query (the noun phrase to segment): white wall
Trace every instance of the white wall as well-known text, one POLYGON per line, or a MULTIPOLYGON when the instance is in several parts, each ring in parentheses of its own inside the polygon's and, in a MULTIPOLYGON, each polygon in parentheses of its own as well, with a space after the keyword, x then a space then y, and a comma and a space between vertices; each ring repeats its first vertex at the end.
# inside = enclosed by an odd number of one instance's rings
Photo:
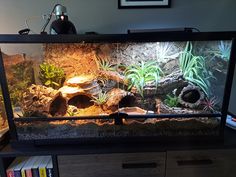
POLYGON ((121 10, 117 8, 118 4, 118 0, 62 0, 58 1, 52 0, 0 0, 0 33, 17 33, 18 30, 24 27, 24 20, 27 18, 34 18, 34 19, 31 23, 34 29, 39 30, 42 25, 40 18, 36 19, 34 17, 39 17, 43 14, 46 14, 50 12, 54 4, 59 3, 57 2, 64 4, 67 8, 71 20, 76 25, 78 32, 82 33, 86 31, 95 31, 101 33, 123 33, 130 28, 159 28, 182 27, 189 26, 196 27, 203 31, 213 31, 232 30, 236 30, 236 24, 235 20, 236 14, 236 0, 172 0, 172 7, 165 9, 156 8, 156 9, 135 9, 130 10, 124 9, 121 10))
MULTIPOLYGON (((185 27, 194 27, 198 28, 202 31, 236 31, 236 9, 235 11, 236 4, 236 0, 172 0, 172 7, 164 9, 157 8, 155 9, 138 9, 122 10, 118 9, 118 0, 62 0, 58 1, 52 0, 0 0, 0 33, 17 33, 18 30, 25 28, 24 23, 25 19, 29 18, 30 27, 35 31, 39 32, 43 24, 43 20, 40 16, 43 14, 48 14, 51 10, 54 4, 59 3, 64 4, 67 8, 70 20, 74 23, 79 33, 83 33, 87 31, 95 31, 99 33, 125 33, 127 29, 148 28, 162 28, 185 27)), ((230 107, 231 111, 236 114, 236 73, 235 71, 233 94, 230 107)))

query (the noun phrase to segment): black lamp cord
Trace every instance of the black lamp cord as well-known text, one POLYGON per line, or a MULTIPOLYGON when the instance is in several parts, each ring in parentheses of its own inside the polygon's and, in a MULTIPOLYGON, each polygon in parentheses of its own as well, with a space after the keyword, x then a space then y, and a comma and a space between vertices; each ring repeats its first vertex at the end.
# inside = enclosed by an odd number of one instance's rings
POLYGON ((41 33, 41 34, 45 34, 46 33, 45 30, 51 19, 54 11, 56 7, 57 6, 62 4, 55 4, 50 14, 49 13, 49 18, 48 16, 47 20, 42 28, 41 33))

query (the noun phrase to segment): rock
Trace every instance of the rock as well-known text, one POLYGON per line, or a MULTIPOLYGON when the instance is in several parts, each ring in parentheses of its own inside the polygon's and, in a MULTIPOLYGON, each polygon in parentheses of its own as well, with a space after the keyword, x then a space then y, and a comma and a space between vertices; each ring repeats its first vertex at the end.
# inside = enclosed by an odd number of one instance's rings
POLYGON ((87 44, 79 43, 73 43, 68 44, 45 44, 44 47, 44 61, 48 63, 52 64, 58 67, 63 68, 67 77, 72 76, 76 73, 79 75, 84 74, 96 74, 97 70, 96 62, 94 60, 94 52, 99 44, 85 43, 87 44))
POLYGON ((100 70, 99 73, 99 77, 106 78, 108 80, 112 80, 118 83, 120 83, 126 85, 128 84, 128 80, 125 80, 125 77, 121 75, 117 72, 113 71, 106 71, 100 70))
POLYGON ((147 110, 142 109, 138 107, 123 107, 125 108, 121 108, 117 111, 131 115, 137 115, 142 114, 143 115, 147 113, 147 110))
POLYGON ((94 76, 90 75, 79 75, 81 76, 76 76, 71 78, 66 81, 64 85, 78 87, 83 87, 81 88, 87 87, 91 85, 91 83, 93 83, 96 78, 94 76))
POLYGON ((63 97, 67 99, 68 100, 75 96, 82 94, 84 94, 84 90, 77 87, 65 86, 62 87, 58 90, 62 93, 63 97))
POLYGON ((79 113, 79 109, 75 106, 71 105, 68 105, 67 114, 67 116, 75 116, 79 113))
POLYGON ((170 60, 166 63, 163 65, 163 72, 168 75, 169 74, 173 73, 173 71, 175 71, 179 70, 179 60, 173 59, 171 60, 170 60))
POLYGON ((189 86, 183 88, 179 96, 179 103, 184 106, 190 108, 197 108, 201 103, 204 98, 204 94, 199 87, 195 86, 190 84, 191 85, 187 85, 189 86))
POLYGON ((103 105, 103 109, 105 110, 109 110, 116 111, 118 108, 118 106, 120 102, 122 99, 123 98, 127 96, 133 95, 133 94, 124 90, 117 88, 113 88, 112 90, 107 93, 108 94, 108 98, 107 102, 103 105))
POLYGON ((93 104, 91 101, 92 98, 97 96, 98 94, 102 92, 102 91, 95 77, 91 75, 80 75, 82 76, 77 76, 70 78, 66 81, 64 86, 58 90, 62 93, 62 94, 65 99, 67 100, 69 105, 73 105, 77 107, 78 108, 87 108, 93 105, 93 104))
POLYGON ((62 92, 63 97, 67 99, 68 100, 76 96, 81 95, 85 95, 91 98, 98 95, 101 91, 101 89, 98 83, 97 82, 96 78, 93 77, 95 76, 87 75, 82 75, 80 76, 76 76, 71 78, 66 81, 63 87, 58 90, 62 92))
POLYGON ((25 115, 30 116, 62 116, 66 114, 67 106, 67 102, 62 96, 61 92, 50 87, 49 88, 41 85, 34 85, 34 84, 28 88, 23 94, 22 104, 21 102, 22 107, 21 107, 25 115))
POLYGON ((68 101, 68 105, 72 105, 78 107, 76 108, 83 109, 88 108, 92 106, 93 106, 93 101, 92 103, 91 98, 85 95, 78 95, 73 97, 69 100, 68 101))

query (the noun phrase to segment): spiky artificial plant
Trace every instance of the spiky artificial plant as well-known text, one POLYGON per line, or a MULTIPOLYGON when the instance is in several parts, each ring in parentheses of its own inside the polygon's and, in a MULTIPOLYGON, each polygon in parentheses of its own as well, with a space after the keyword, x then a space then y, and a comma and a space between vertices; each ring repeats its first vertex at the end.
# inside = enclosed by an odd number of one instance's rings
POLYGON ((146 62, 142 61, 137 64, 131 65, 126 68, 125 73, 126 78, 129 82, 128 90, 132 88, 134 86, 137 90, 139 94, 143 97, 144 97, 144 88, 148 82, 154 82, 157 87, 158 83, 158 82, 160 78, 163 73, 161 69, 158 65, 156 61, 148 61, 146 62))
POLYGON ((192 54, 192 46, 191 42, 187 42, 186 46, 183 52, 180 53, 179 62, 180 69, 183 75, 183 78, 192 83, 200 87, 205 94, 207 95, 205 96, 209 96, 209 88, 210 84, 208 80, 210 77, 206 68, 205 63, 205 58, 202 56, 196 56, 192 54))

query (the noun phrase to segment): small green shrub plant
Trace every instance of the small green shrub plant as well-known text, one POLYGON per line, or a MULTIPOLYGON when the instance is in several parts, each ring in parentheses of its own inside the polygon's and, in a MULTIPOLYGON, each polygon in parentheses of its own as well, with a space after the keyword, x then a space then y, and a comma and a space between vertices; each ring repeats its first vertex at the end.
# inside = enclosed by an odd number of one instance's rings
POLYGON ((94 102, 95 105, 101 106, 106 103, 106 102, 108 98, 108 96, 106 92, 102 93, 104 92, 101 92, 97 95, 99 96, 93 96, 92 100, 90 101, 94 102))
POLYGON ((179 103, 179 101, 178 97, 174 95, 175 96, 171 96, 169 93, 166 97, 166 99, 164 101, 165 104, 170 107, 177 107, 179 103))
POLYGON ((40 70, 39 75, 39 77, 41 81, 43 84, 44 85, 48 87, 53 87, 51 88, 57 89, 61 87, 65 79, 65 74, 63 69, 55 66, 51 64, 47 63, 43 63, 39 65, 40 70))

